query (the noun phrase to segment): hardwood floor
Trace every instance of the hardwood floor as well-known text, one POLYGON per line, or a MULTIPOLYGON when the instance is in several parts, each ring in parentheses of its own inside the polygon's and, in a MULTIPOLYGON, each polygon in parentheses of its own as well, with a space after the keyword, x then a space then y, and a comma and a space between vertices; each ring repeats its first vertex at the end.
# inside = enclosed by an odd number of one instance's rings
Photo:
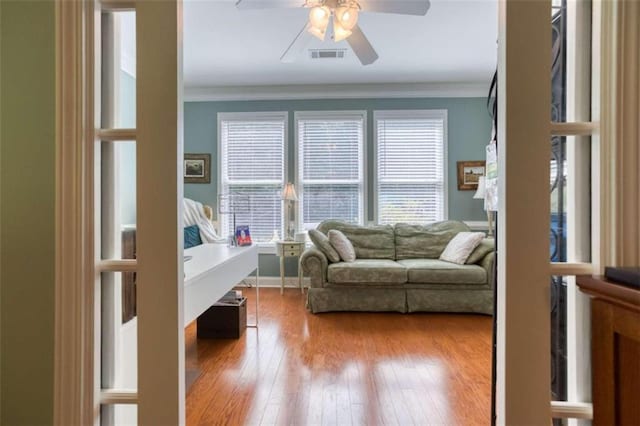
MULTIPOLYGON (((186 329, 186 366, 190 376, 199 374, 187 392, 187 425, 241 424, 336 425, 362 424, 425 425, 469 425, 490 423, 490 406, 491 318, 481 315, 337 313, 312 315, 304 307, 304 296, 294 289, 289 289, 281 296, 278 289, 260 289, 260 328, 247 328, 241 339, 215 340, 196 340, 194 323, 186 329)), ((248 298, 249 322, 253 322, 254 290, 242 289, 248 298)))

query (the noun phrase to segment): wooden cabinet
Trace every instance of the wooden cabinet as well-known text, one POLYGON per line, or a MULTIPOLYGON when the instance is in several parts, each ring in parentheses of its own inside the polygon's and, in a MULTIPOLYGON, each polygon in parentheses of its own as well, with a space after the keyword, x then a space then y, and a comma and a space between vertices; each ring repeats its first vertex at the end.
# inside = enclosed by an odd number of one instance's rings
POLYGON ((601 277, 582 276, 577 278, 577 283, 581 290, 591 296, 592 374, 593 406, 594 413, 593 422, 594 426, 603 425, 640 425, 640 291, 611 282, 601 277))

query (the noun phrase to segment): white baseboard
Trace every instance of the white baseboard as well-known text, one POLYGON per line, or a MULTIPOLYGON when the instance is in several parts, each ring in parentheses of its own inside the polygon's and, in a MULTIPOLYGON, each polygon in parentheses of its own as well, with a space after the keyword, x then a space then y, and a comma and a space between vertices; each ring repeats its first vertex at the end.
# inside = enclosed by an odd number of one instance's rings
MULTIPOLYGON (((281 277, 259 277, 259 284, 260 288, 281 288, 281 277)), ((287 288, 292 287, 299 288, 299 283, 297 277, 285 277, 285 287, 287 288)), ((256 286, 256 277, 247 277, 241 283, 237 283, 240 288, 244 285, 256 286)), ((310 287, 310 278, 306 277, 303 280, 303 287, 310 287)))

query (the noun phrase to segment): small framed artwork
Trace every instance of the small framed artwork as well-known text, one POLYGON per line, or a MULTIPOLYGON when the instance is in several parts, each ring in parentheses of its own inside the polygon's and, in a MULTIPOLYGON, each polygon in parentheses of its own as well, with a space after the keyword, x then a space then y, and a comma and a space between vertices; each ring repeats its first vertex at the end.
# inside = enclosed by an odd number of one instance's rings
POLYGON ((485 168, 486 164, 485 161, 457 161, 457 170, 458 190, 476 190, 478 187, 479 178, 485 174, 485 168))
POLYGON ((183 174, 185 183, 210 183, 210 174, 211 154, 184 154, 184 161, 183 174))
POLYGON ((250 233, 249 226, 243 225, 236 227, 235 238, 236 238, 236 242, 238 246, 248 246, 252 245, 252 241, 250 233))

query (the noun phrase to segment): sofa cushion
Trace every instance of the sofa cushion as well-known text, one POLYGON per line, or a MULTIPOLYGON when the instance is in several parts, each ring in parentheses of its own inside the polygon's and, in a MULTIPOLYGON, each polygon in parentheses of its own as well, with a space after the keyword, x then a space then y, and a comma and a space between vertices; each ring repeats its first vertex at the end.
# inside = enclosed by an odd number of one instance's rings
POLYGON ((468 264, 476 264, 482 260, 487 254, 495 250, 495 243, 494 239, 484 238, 471 254, 465 263, 468 264))
POLYGON ((341 231, 349 240, 353 245, 357 259, 384 259, 395 260, 395 239, 393 227, 389 225, 377 226, 367 226, 367 227, 350 224, 342 221, 331 220, 327 220, 320 223, 317 228, 321 232, 327 235, 329 231, 333 229, 341 231))
POLYGON ((469 227, 462 222, 456 221, 445 221, 434 223, 426 226, 400 223, 395 225, 395 241, 396 259, 438 259, 451 239, 459 232, 465 232, 469 231, 469 227))
POLYGON ((407 280, 407 269, 395 261, 383 259, 357 259, 353 262, 343 262, 330 264, 328 268, 328 282, 338 284, 404 284, 407 280))
POLYGON ((487 279, 486 272, 483 268, 477 265, 459 265, 452 263, 435 259, 405 259, 396 262, 407 268, 408 283, 433 284, 486 284, 487 279))
POLYGON ((319 231, 315 230, 309 230, 308 234, 310 238, 313 243, 327 258, 331 262, 340 262, 340 256, 338 252, 334 249, 329 240, 327 236, 319 231))

